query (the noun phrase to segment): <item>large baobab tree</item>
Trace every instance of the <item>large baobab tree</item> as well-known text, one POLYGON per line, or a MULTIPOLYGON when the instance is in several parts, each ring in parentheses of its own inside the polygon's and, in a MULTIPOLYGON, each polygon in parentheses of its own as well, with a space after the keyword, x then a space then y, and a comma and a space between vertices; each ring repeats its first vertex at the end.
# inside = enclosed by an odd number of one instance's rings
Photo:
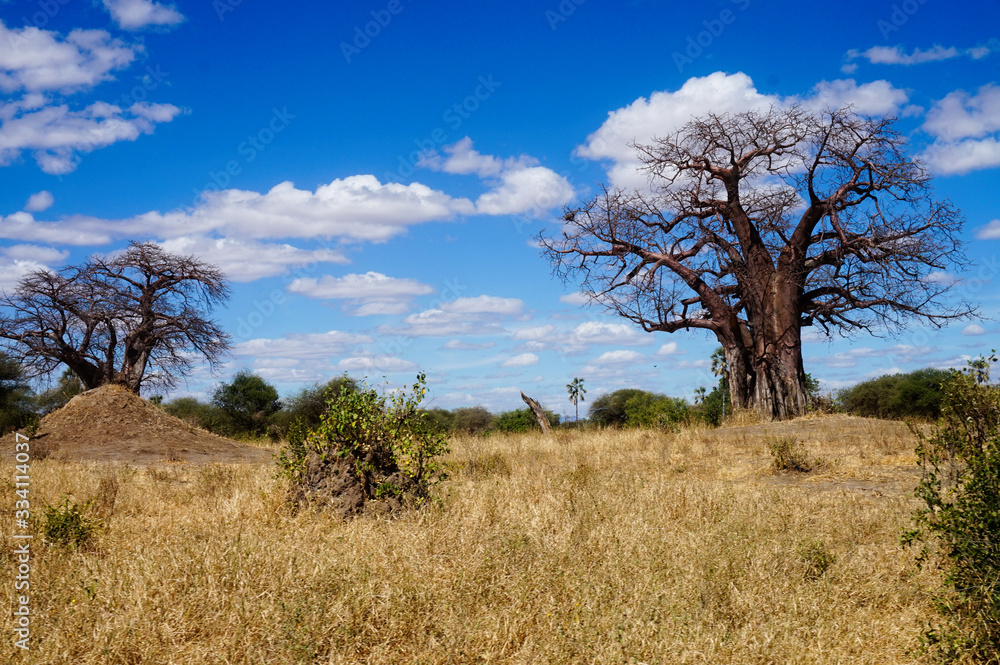
POLYGON ((37 374, 49 373, 64 363, 88 389, 111 383, 123 385, 137 394, 144 385, 172 386, 192 365, 199 356, 215 366, 228 350, 230 336, 204 315, 230 295, 224 275, 217 269, 192 257, 169 254, 153 243, 132 243, 127 250, 111 258, 94 257, 81 266, 70 266, 57 271, 38 270, 23 276, 12 293, 0 295, 0 337, 10 353, 37 374))
POLYGON ((801 328, 814 325, 846 335, 861 330, 880 335, 914 319, 936 325, 973 313, 967 302, 948 302, 949 280, 936 278, 964 263, 958 236, 963 217, 949 202, 934 200, 926 171, 904 152, 904 139, 893 129, 893 120, 864 117, 846 109, 818 113, 796 107, 699 117, 672 135, 635 147, 649 178, 649 187, 640 191, 604 188, 598 196, 567 211, 562 235, 540 237, 546 255, 563 279, 577 278, 595 300, 649 332, 704 329, 715 335, 724 350, 732 403, 780 419, 804 413, 808 403, 801 349, 801 328))

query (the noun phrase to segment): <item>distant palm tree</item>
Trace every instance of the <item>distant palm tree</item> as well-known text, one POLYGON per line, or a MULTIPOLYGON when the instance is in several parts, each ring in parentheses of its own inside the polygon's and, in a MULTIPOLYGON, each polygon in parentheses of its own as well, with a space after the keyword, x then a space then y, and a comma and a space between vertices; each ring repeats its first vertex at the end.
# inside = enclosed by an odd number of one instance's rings
POLYGON ((583 386, 584 380, 579 378, 574 378, 572 383, 566 385, 569 395, 569 400, 573 403, 576 408, 576 421, 579 421, 579 415, 578 402, 582 400, 585 401, 585 397, 583 396, 586 392, 583 386))
POLYGON ((722 397, 722 418, 725 419, 726 411, 726 402, 728 395, 729 371, 727 361, 723 347, 718 347, 713 353, 711 357, 711 370, 714 375, 720 377, 720 390, 722 397))

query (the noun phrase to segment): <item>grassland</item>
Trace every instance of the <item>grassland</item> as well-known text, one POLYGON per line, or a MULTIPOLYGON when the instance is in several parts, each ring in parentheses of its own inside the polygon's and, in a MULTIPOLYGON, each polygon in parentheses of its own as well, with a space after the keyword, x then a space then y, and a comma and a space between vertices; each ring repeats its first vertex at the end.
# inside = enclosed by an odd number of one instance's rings
MULTIPOLYGON (((713 430, 585 432, 455 439, 449 461, 453 473, 437 504, 394 520, 364 519, 342 524, 321 513, 289 511, 272 466, 159 464, 150 467, 44 460, 32 465, 32 498, 56 504, 64 492, 81 501, 94 498, 107 523, 92 548, 78 550, 35 545, 31 570, 32 650, 28 655, 4 648, 0 661, 55 664, 210 663, 914 663, 919 631, 932 615, 933 571, 916 572, 911 553, 899 548, 899 529, 908 523, 916 474, 913 437, 901 424, 837 416, 713 430), (816 467, 810 474, 774 473, 768 445, 783 436, 803 443, 816 467)), ((14 574, 12 511, 4 511, 4 543, 0 566, 14 574)), ((3 585, 7 604, 13 608, 13 583, 3 585)))

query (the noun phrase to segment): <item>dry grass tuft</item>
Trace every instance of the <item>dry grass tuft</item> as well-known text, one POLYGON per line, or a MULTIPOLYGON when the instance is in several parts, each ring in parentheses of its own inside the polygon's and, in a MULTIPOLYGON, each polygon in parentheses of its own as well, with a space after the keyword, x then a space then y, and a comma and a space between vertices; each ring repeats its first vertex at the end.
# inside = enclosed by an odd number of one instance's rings
MULTIPOLYGON (((32 465, 32 503, 66 494, 95 498, 114 519, 106 523, 93 552, 38 548, 32 562, 32 663, 570 663, 911 663, 922 625, 930 616, 931 573, 915 571, 910 553, 900 550, 898 535, 914 506, 915 463, 911 435, 899 424, 839 417, 712 430, 589 432, 456 438, 452 443, 452 479, 442 486, 438 503, 395 519, 364 518, 345 524, 317 511, 290 512, 272 466, 165 464, 145 469, 47 460, 32 465), (813 455, 836 461, 806 476, 772 474, 768 440, 793 437, 813 455)), ((2 567, 14 570, 11 511, 4 511, 2 567)), ((0 662, 21 662, 6 649, 0 662)), ((14 585, 4 585, 10 607, 14 585)))

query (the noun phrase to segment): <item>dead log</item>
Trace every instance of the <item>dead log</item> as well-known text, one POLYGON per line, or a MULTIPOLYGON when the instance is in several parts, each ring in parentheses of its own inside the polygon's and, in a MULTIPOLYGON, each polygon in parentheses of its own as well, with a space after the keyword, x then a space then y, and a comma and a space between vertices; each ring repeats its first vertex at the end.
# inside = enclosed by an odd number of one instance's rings
POLYGON ((523 400, 531 409, 534 413, 543 433, 547 433, 551 431, 551 426, 539 402, 527 396, 521 391, 521 396, 523 400))

